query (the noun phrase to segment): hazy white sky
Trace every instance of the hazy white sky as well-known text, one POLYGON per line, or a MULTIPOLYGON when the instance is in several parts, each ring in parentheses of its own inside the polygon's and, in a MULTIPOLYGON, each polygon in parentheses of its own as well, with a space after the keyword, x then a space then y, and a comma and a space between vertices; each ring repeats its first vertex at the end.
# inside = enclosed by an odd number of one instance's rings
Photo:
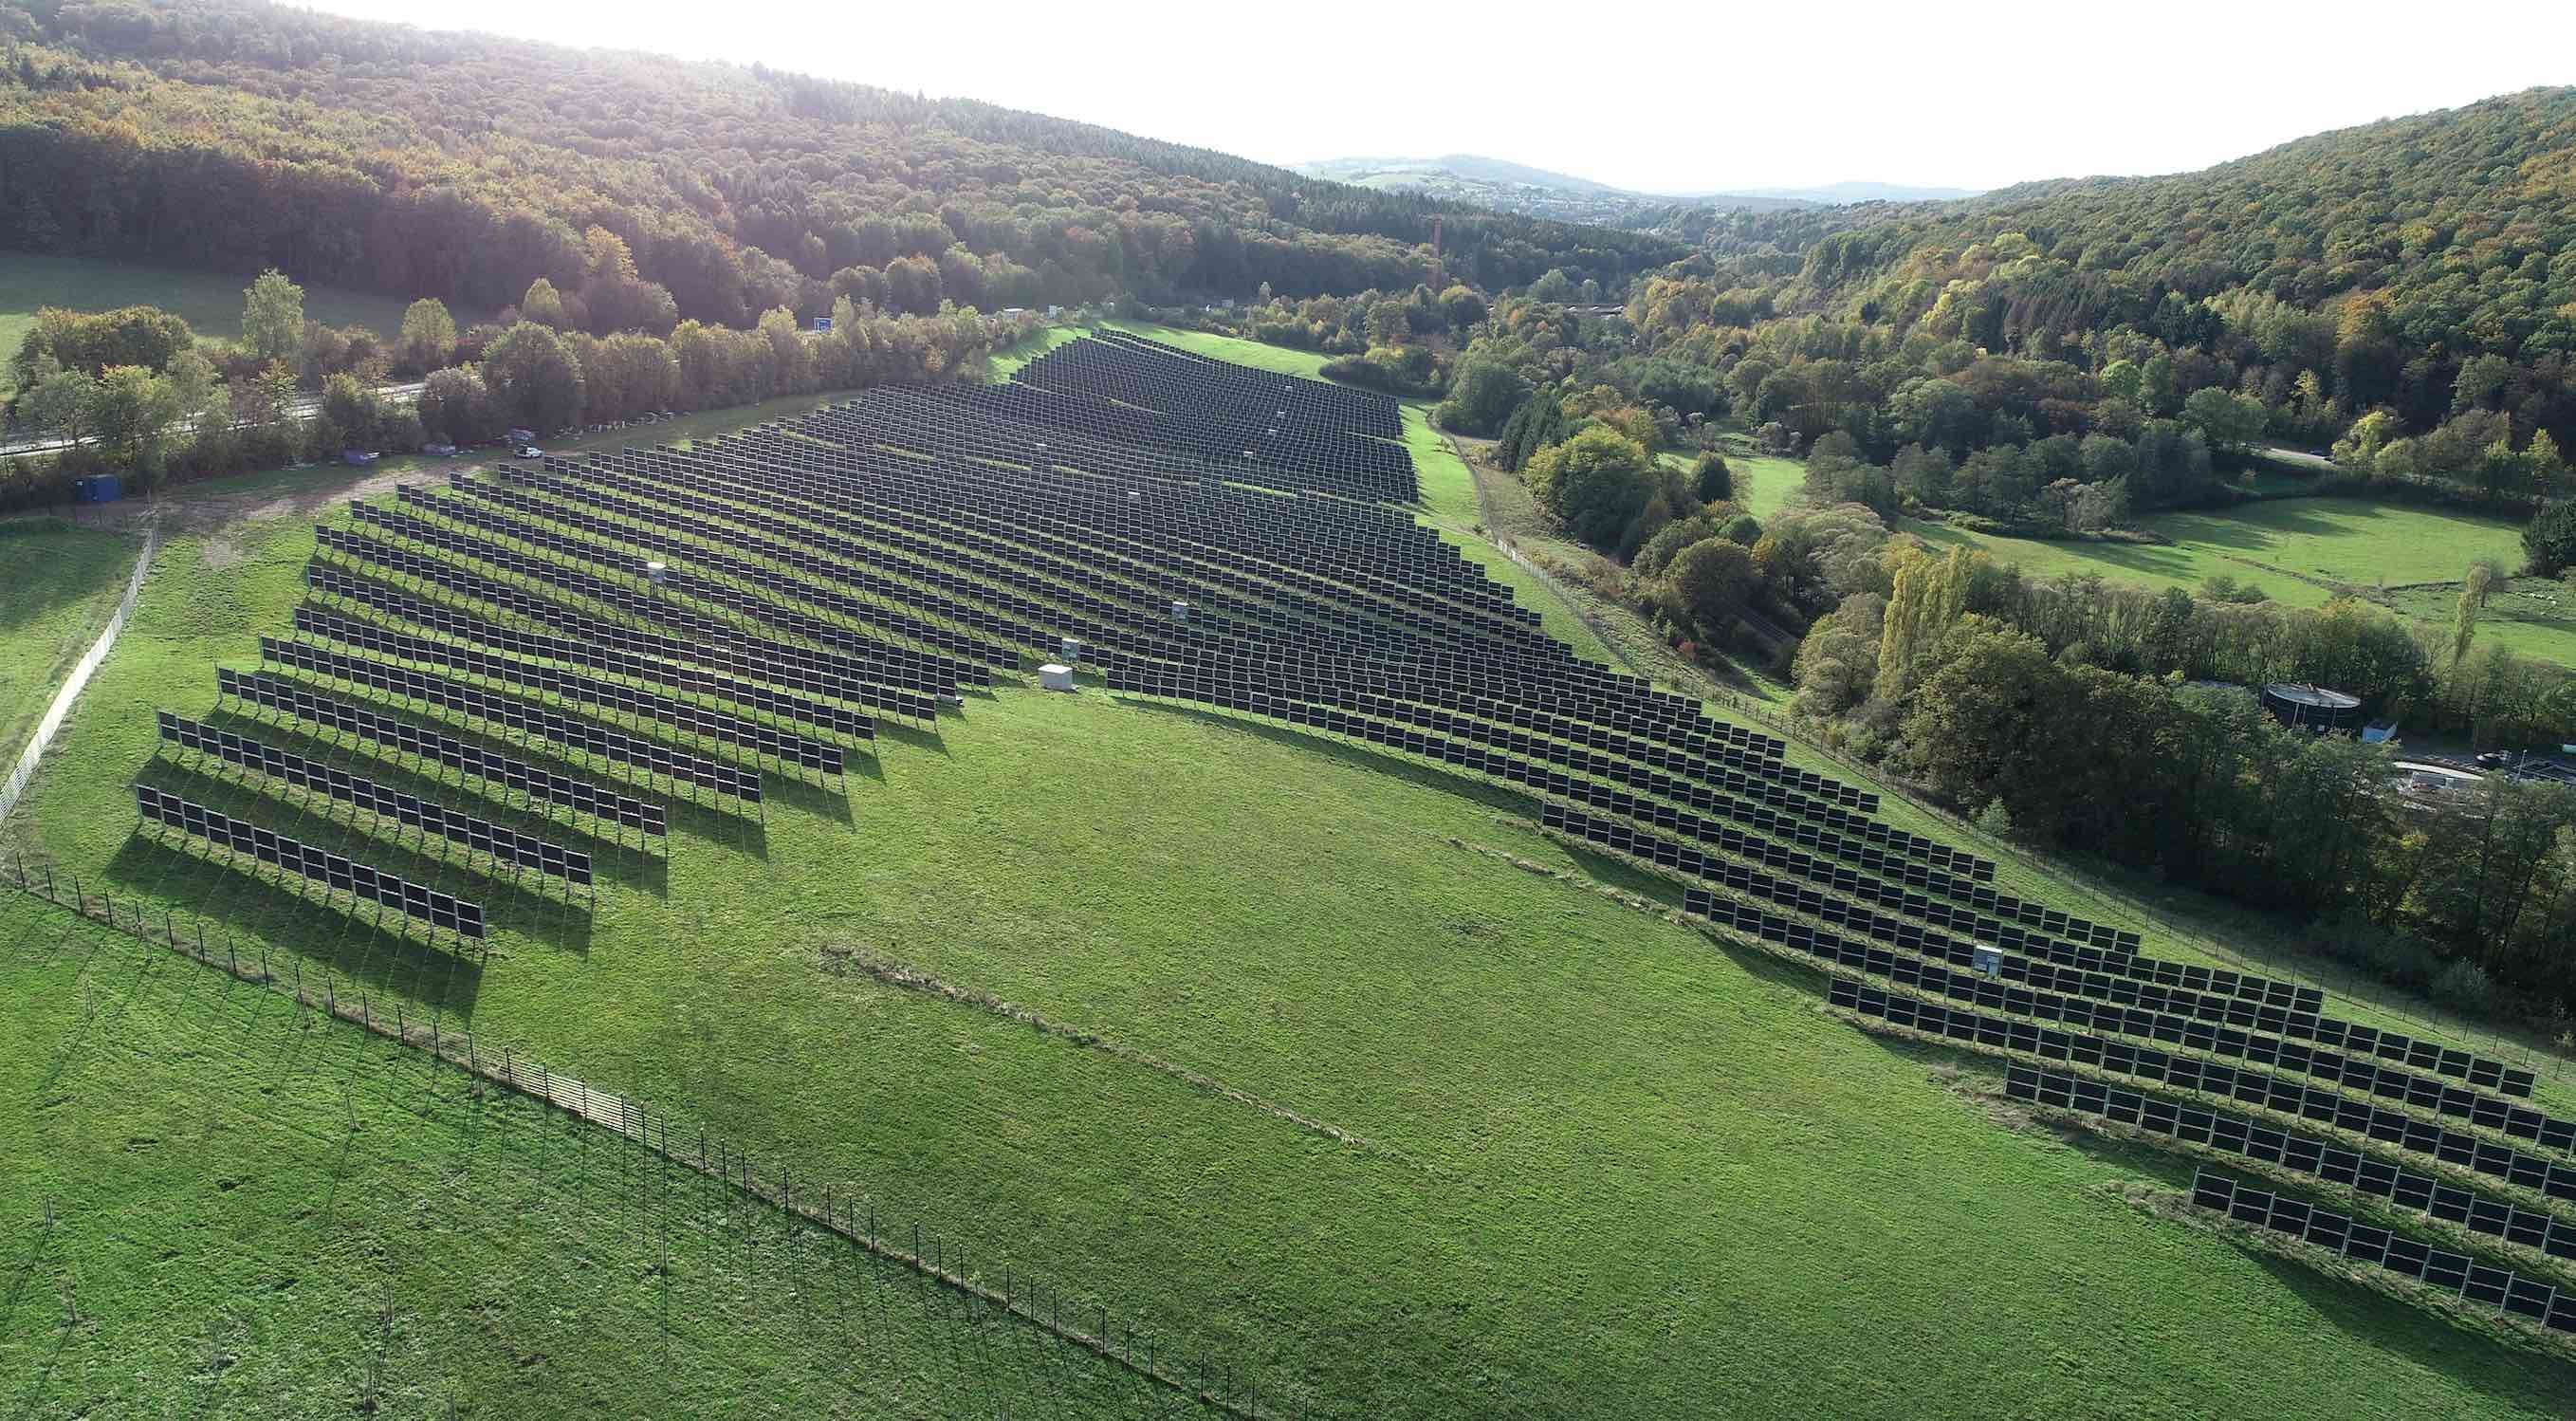
POLYGON ((2314 132, 2576 79, 2576 2, 2488 0, 2448 8, 2282 0, 1927 4, 1600 3, 1525 11, 1512 5, 1205 0, 1193 4, 799 3, 768 0, 306 0, 327 11, 547 40, 780 67, 936 95, 962 95, 1270 161, 1474 152, 1650 191, 1813 185, 1847 178, 1983 189, 2044 177, 2191 170, 2314 132))

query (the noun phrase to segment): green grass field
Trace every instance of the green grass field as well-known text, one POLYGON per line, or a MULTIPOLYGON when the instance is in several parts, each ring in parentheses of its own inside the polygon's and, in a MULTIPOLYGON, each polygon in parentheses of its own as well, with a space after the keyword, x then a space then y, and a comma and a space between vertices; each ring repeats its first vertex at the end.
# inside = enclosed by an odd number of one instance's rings
MULTIPOLYGON (((386 996, 442 1005, 480 1034, 709 1125, 823 1183, 970 1237, 987 1267, 1034 1269, 1167 1334, 1256 1366, 1281 1414, 2206 1415, 2211 1398, 2287 1416, 2367 1414, 2395 1395, 2431 1414, 2559 1416, 2576 1404, 2569 1377, 2419 1314, 2137 1212, 2105 1186, 2159 1168, 2003 1129, 1935 1077, 1934 1060, 1853 1032, 1817 1008, 1813 980, 1468 847, 1625 878, 1526 829, 1527 800, 1354 748, 1211 716, 1012 687, 943 722, 936 744, 896 737, 843 794, 782 794, 764 831, 688 813, 669 866, 619 865, 587 930, 538 901, 487 892, 501 936, 485 964, 353 931, 341 915, 129 836, 135 775, 239 804, 248 792, 149 761, 152 708, 205 711, 215 661, 246 664, 256 632, 283 624, 312 535, 293 515, 177 536, 162 552, 142 609, 10 835, 120 896, 216 913, 386 996), (1061 1030, 878 981, 864 963, 889 962, 1037 1011, 1061 1030)), ((365 1244, 406 1207, 280 1161, 277 1184, 228 1206, 279 1252, 347 1239, 355 1281, 316 1286, 314 1373, 364 1376, 376 1298, 416 1290, 365 1244)), ((476 1308, 547 1309, 559 1235, 506 1188, 448 1191, 429 1211, 431 1240, 478 1220, 523 1271, 461 1269, 479 1288, 418 1288, 414 1327, 465 1350, 476 1308)), ((206 1328, 219 1288, 183 1255, 164 1263, 198 1293, 99 1302, 99 1355, 206 1328)), ((72 990, 40 984, 8 997, 34 1046, 36 1078, 56 1070, 72 990)), ((270 808, 265 817, 440 882, 458 879, 406 852, 270 808)), ((812 1360, 769 1385, 781 1412, 833 1406, 812 1360)), ((104 1207, 128 1191, 81 1144, 64 1164, 104 1207)), ((135 1090, 187 1118, 200 1103, 144 1073, 135 1090)), ((287 1051, 274 1024, 225 1031, 247 1051, 287 1051)), ((649 1356, 654 1312, 637 1306, 621 1335, 649 1356)), ((506 1374, 459 1360, 454 1373, 506 1395, 506 1374)), ((345 1411, 352 1382, 288 1409, 345 1411)), ((194 1140, 172 1124, 106 1128, 165 1141, 194 1140)), ((762 1343, 713 1332, 710 1346, 752 1359, 762 1343)), ((11 1100, 41 1113, 61 1079, 11 1100)), ((599 1287, 642 1270, 593 1260, 599 1287)))
POLYGON ((103 628, 122 594, 141 546, 138 539, 47 518, 0 522, 0 602, 0 763, 14 766, 22 744, 51 701, 56 688, 103 628))
POLYGON ((2478 559, 2493 559, 2511 572, 2520 562, 2519 528, 2498 520, 2341 498, 2269 500, 2218 513, 2171 513, 2152 516, 2146 525, 2171 545, 2037 541, 1994 537, 1913 521, 1906 527, 1938 543, 1970 542, 2042 576, 2091 571, 2157 585, 2195 587, 2210 576, 2224 574, 2261 588, 2278 601, 2315 606, 2333 595, 2332 583, 2366 590, 2394 584, 2457 581, 2478 559))
MULTIPOLYGON (((2090 573, 2162 587, 2195 589, 2212 576, 2226 575, 2288 605, 2319 606, 2345 586, 2377 599, 2382 588, 2431 583, 2453 583, 2449 588, 2411 588, 2387 595, 2386 602, 2405 615, 2448 626, 2459 580, 2473 562, 2489 558, 2510 572, 2521 566, 2520 530, 2501 520, 2343 498, 2265 500, 2220 513, 2167 513, 2149 518, 2146 525, 2170 543, 2054 542, 1999 537, 1908 519, 1901 525, 1937 546, 1974 545, 2039 577, 2090 573)), ((2561 609, 2565 593, 2529 579, 2520 579, 2494 604, 2495 636, 2520 652, 2576 665, 2576 618, 2561 609)))
POLYGON ((477 1095, 454 1068, 431 1072, 426 1057, 35 900, 0 900, 0 989, 10 1007, 0 1042, 0 1132, 11 1142, 0 1185, 10 1291, 0 1309, 0 1373, 13 1416, 635 1415, 1132 1416, 1149 1400, 1124 1373, 1022 1324, 970 1320, 942 1290, 688 1171, 657 1163, 600 1131, 510 1094, 477 1095))
MULTIPOLYGON (((153 305, 184 317, 199 336, 224 341, 238 340, 248 277, 83 258, 0 252, 0 363, 17 352, 36 310, 47 305, 91 312, 135 305, 153 305)), ((305 287, 305 315, 329 325, 361 324, 390 339, 399 329, 406 299, 320 286, 305 287)), ((479 317, 458 311, 459 325, 479 317)))

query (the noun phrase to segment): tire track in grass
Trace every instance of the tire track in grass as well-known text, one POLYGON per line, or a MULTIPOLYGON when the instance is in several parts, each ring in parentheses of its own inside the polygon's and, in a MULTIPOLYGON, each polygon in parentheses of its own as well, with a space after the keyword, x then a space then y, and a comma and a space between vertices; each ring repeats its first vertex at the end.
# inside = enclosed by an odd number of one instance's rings
POLYGON ((959 985, 849 943, 826 943, 820 950, 827 973, 853 968, 885 985, 967 1006, 1177 1079, 1198 1091, 1272 1115, 1306 1131, 1362 1153, 1386 1157, 1425 1174, 1454 1179, 1454 1172, 1417 1158, 1404 1151, 1296 1110, 1290 1106, 1243 1090, 1090 1029, 1055 1020, 978 988, 959 985))

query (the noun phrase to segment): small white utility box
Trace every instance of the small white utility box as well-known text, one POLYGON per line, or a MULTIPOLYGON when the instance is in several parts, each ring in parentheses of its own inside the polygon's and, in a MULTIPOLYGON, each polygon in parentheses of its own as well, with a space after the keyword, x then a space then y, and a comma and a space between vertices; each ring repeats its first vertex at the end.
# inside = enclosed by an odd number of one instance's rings
POLYGON ((2002 975, 2002 952, 1998 947, 1981 943, 1972 945, 1972 967, 1977 973, 1990 979, 1999 979, 2002 975))
POLYGON ((1049 691, 1071 692, 1075 690, 1074 674, 1070 667, 1062 664, 1049 663, 1040 666, 1040 672, 1042 688, 1049 691))
POLYGON ((665 584, 667 572, 666 564, 660 561, 651 561, 646 564, 646 571, 650 582, 657 587, 665 584))
POLYGON ((1067 636, 1060 639, 1060 655, 1064 663, 1069 665, 1080 661, 1081 644, 1078 639, 1067 636))
POLYGON ((1191 609, 1189 602, 1180 600, 1176 600, 1171 603, 1171 615, 1175 621, 1190 621, 1191 609))

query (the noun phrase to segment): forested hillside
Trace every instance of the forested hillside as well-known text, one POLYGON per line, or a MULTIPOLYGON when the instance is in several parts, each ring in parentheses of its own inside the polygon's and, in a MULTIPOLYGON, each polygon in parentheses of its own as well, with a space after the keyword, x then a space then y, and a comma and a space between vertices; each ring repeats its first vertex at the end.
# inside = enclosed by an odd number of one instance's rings
POLYGON ((538 45, 342 19, 243 0, 41 0, 0 13, 0 246, 252 273, 273 265, 300 279, 498 308, 543 276, 568 289, 584 275, 583 233, 595 225, 625 241, 643 280, 666 287, 679 316, 740 326, 772 306, 819 313, 839 291, 925 315, 943 299, 988 308, 1138 295, 1150 299, 1406 289, 1429 277, 1431 217, 1441 215, 1448 271, 1491 288, 1527 283, 1555 266, 1611 284, 1683 252, 1668 240, 1501 215, 1315 180, 1223 155, 969 101, 933 100, 779 72, 538 45))
MULTIPOLYGON (((2457 416, 2485 411, 2510 416, 2518 442, 2545 427, 2563 444, 2576 428, 2568 371, 2576 337, 2576 89, 2546 89, 2309 138, 2202 172, 2146 179, 2093 179, 2030 184, 1969 201, 1768 217, 1743 215, 1685 234, 1744 264, 1708 275, 1759 290, 1769 309, 2070 366, 2069 375, 2098 374, 2121 362, 2145 381, 2147 402, 2175 409, 2196 389, 2216 385, 2260 398, 2276 435, 2328 442, 2373 409, 2387 412, 2378 440, 2429 432, 2457 416), (1800 257, 1795 279, 1772 285, 1785 254, 1800 257)), ((2065 406, 2048 432, 2067 432, 2088 389, 2057 391, 2065 406)))

